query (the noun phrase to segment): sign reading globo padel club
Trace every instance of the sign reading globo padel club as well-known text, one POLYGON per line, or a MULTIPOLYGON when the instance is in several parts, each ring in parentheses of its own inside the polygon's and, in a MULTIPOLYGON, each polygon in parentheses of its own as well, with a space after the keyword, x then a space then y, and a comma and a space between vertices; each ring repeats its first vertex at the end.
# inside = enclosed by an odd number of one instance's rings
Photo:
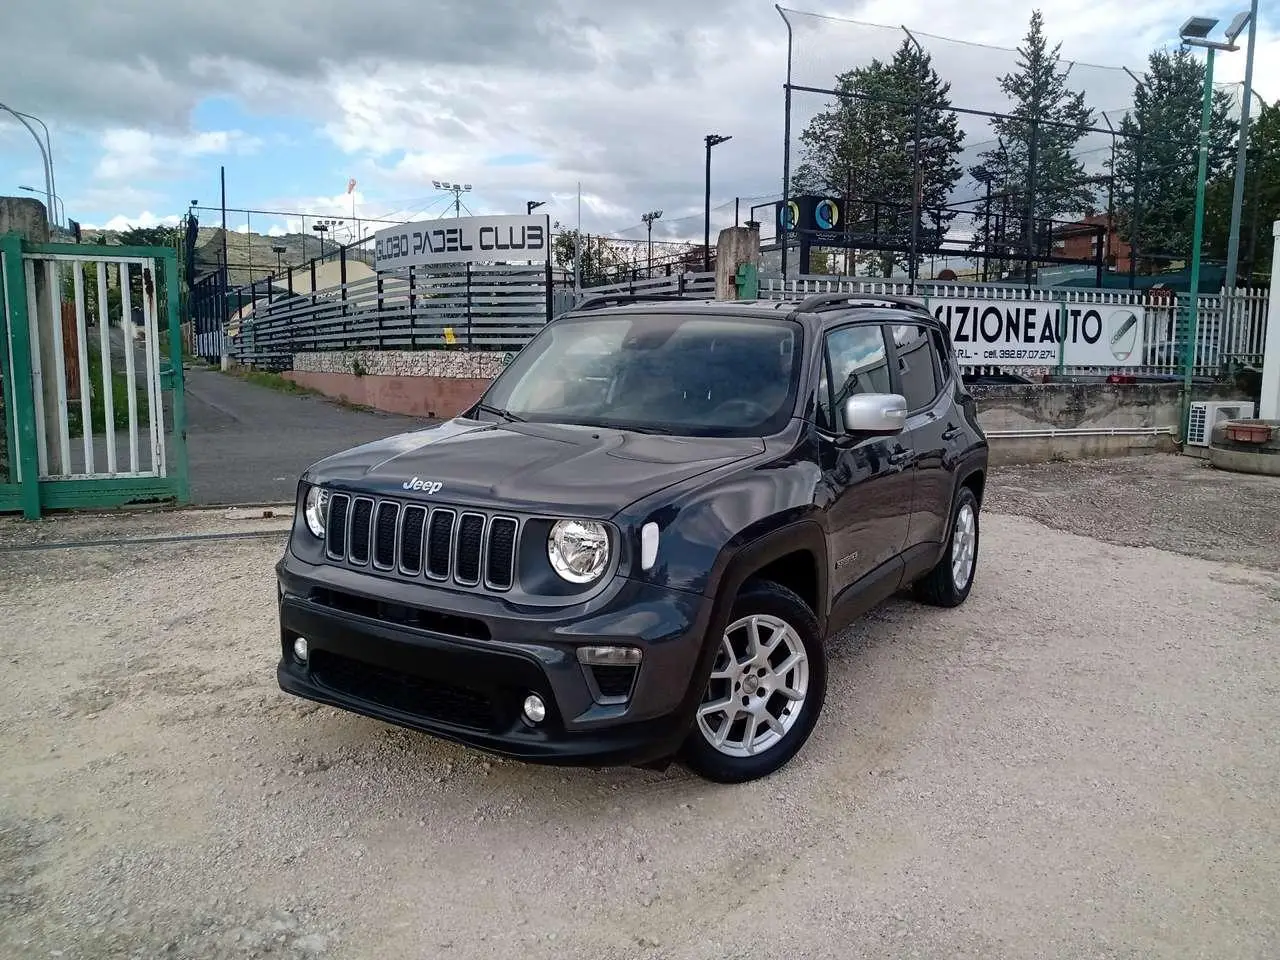
POLYGON ((375 269, 381 271, 436 264, 470 262, 525 262, 546 263, 549 258, 551 243, 550 221, 547 215, 489 216, 422 221, 389 227, 375 233, 375 269))

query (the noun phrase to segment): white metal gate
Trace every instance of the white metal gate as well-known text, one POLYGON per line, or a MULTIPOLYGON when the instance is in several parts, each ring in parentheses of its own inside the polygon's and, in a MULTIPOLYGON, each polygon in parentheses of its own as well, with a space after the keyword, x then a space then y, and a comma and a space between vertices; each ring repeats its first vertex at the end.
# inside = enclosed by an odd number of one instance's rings
POLYGON ((23 255, 24 263, 39 477, 48 480, 80 480, 166 477, 165 418, 157 298, 156 260, 150 258, 77 256, 35 253, 23 255))

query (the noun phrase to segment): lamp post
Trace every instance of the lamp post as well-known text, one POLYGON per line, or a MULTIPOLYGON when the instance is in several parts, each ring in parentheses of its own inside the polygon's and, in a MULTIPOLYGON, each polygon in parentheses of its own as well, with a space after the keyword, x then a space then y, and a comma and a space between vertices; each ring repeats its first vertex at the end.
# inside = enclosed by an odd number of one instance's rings
POLYGON ((526 214, 531 215, 534 210, 546 204, 546 201, 526 201, 526 214))
POLYGON ((647 227, 647 234, 648 256, 647 274, 650 279, 652 275, 653 245, 652 236, 653 222, 663 216, 663 210, 654 210, 646 213, 642 215, 642 219, 645 223, 647 227))
POLYGON ((1231 212, 1226 271, 1224 280, 1227 297, 1233 297, 1236 280, 1239 250, 1239 241, 1243 203, 1244 182, 1246 170, 1252 84, 1258 10, 1258 0, 1252 0, 1250 12, 1238 16, 1227 31, 1229 38, 1234 39, 1231 33, 1233 27, 1238 33, 1243 24, 1240 17, 1246 17, 1249 29, 1246 51, 1246 60, 1238 146, 1231 212))
MULTIPOLYGON (((56 222, 62 222, 65 218, 65 204, 55 192, 52 196, 55 207, 50 211, 54 216, 56 222), (61 212, 61 219, 59 219, 59 209, 61 212)), ((31 186, 27 185, 19 185, 19 190, 37 194, 42 192, 31 186)))
POLYGON ((1198 143, 1198 164, 1192 247, 1189 318, 1184 361, 1184 374, 1182 412, 1182 436, 1185 442, 1189 423, 1191 388, 1196 356, 1199 285, 1204 223, 1207 168, 1213 89, 1212 85, 1215 52, 1219 50, 1231 52, 1238 49, 1234 42, 1248 17, 1248 13, 1236 16, 1226 31, 1226 42, 1209 40, 1208 36, 1219 21, 1214 17, 1192 17, 1181 27, 1180 36, 1183 45, 1204 47, 1207 52, 1198 143))
MULTIPOLYGON (((42 156, 44 170, 46 203, 48 213, 57 224, 57 214, 54 204, 54 193, 52 165, 49 152, 44 143, 26 118, 30 115, 15 110, 0 102, 0 109, 14 116, 27 130, 36 142, 42 156)), ((39 119, 32 117, 43 124, 39 119)))
POLYGON ((704 272, 710 272, 710 202, 711 180, 711 153, 713 147, 732 139, 731 136, 712 134, 705 136, 706 157, 705 164, 706 168, 704 212, 704 272))

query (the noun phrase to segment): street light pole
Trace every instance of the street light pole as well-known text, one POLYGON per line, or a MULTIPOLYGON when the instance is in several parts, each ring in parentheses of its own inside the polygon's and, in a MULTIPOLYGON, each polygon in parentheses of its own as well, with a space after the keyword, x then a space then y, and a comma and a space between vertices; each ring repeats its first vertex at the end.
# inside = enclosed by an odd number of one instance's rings
POLYGON ((546 201, 526 201, 526 215, 531 215, 534 210, 546 204, 546 201))
POLYGON ((645 223, 647 227, 648 239, 648 252, 647 277, 652 278, 653 245, 652 236, 653 222, 662 217, 663 211, 659 210, 655 210, 642 215, 642 219, 645 223))
POLYGON ((1224 280, 1226 296, 1233 297, 1238 265, 1239 243, 1246 169, 1253 71, 1258 10, 1258 0, 1252 0, 1248 18, 1249 33, 1247 42, 1243 101, 1242 105, 1228 244, 1226 272, 1224 280))
POLYGON ((48 213, 57 224, 57 212, 54 206, 54 191, 51 161, 45 145, 30 123, 25 119, 27 115, 13 109, 0 102, 0 109, 14 116, 27 130, 36 142, 42 156, 45 180, 46 205, 48 213))
POLYGON ((715 134, 710 134, 705 137, 706 153, 706 165, 704 215, 704 272, 710 272, 710 202, 711 180, 711 152, 713 147, 731 139, 733 137, 715 134))
POLYGON ((1207 52, 1198 143, 1198 164, 1192 246, 1189 316, 1184 362, 1182 436, 1185 443, 1189 427, 1191 388, 1195 364, 1199 305, 1201 254, 1203 239, 1209 139, 1212 112, 1214 56, 1217 50, 1234 51, 1239 48, 1233 42, 1243 27, 1246 14, 1237 16, 1227 31, 1227 42, 1209 41, 1208 35, 1218 22, 1216 18, 1192 17, 1181 27, 1180 36, 1185 45, 1204 47, 1207 52))
MULTIPOLYGON (((56 221, 58 219, 60 209, 62 219, 65 220, 65 204, 55 192, 52 197, 56 207, 51 211, 54 215, 56 221)), ((27 185, 19 185, 19 190, 37 194, 42 192, 31 186, 27 185)))

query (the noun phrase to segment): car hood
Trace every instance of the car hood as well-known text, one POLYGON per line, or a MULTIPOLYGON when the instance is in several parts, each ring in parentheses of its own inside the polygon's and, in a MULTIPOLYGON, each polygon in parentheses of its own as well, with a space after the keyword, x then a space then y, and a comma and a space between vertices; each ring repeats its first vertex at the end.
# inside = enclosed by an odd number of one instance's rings
POLYGON ((503 508, 528 512, 554 512, 605 520, 635 500, 718 467, 762 453, 766 447, 760 438, 676 438, 594 427, 535 423, 488 423, 460 418, 431 427, 354 447, 312 465, 303 479, 355 491, 416 501, 503 508))

